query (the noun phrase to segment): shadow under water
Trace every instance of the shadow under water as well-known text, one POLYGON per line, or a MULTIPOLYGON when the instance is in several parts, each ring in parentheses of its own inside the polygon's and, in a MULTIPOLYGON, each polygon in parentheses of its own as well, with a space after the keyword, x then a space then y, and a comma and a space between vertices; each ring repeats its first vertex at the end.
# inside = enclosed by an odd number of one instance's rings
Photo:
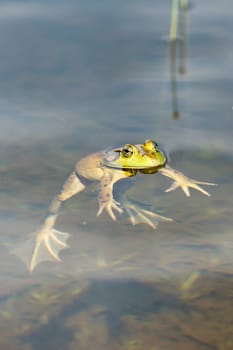
MULTIPOLYGON (((207 274, 203 271, 191 290, 180 288, 178 279, 152 281, 128 280, 89 280, 88 285, 84 283, 78 294, 74 283, 68 283, 63 290, 52 289, 46 296, 46 303, 38 299, 38 294, 30 292, 30 297, 25 293, 24 297, 37 311, 34 316, 37 322, 28 321, 14 326, 18 331, 17 348, 38 350, 43 349, 84 350, 89 349, 121 349, 163 349, 186 350, 232 349, 233 336, 230 327, 233 321, 232 298, 232 278, 218 274, 207 274), (50 298, 53 292, 54 298, 50 298)), ((6 324, 10 321, 5 319, 6 324)))
MULTIPOLYGON (((129 191, 131 198, 144 198, 159 210, 163 210, 176 220, 172 223, 160 224, 156 232, 143 225, 131 226, 124 217, 115 224, 111 222, 104 216, 95 219, 96 193, 82 194, 81 200, 75 200, 65 206, 59 225, 74 233, 69 241, 71 248, 62 254, 63 264, 42 264, 33 275, 26 274, 24 266, 14 257, 8 254, 6 248, 10 246, 19 234, 16 228, 27 232, 27 218, 31 221, 31 227, 39 220, 46 206, 40 207, 31 199, 31 206, 19 211, 16 199, 2 223, 3 230, 1 252, 1 275, 0 348, 25 350, 50 349, 72 350, 77 349, 102 349, 124 350, 131 349, 170 349, 179 350, 232 349, 233 298, 232 259, 233 240, 231 230, 232 184, 228 177, 232 167, 232 159, 226 155, 192 151, 177 151, 171 155, 176 161, 175 167, 189 174, 203 174, 201 178, 220 183, 212 192, 212 197, 206 198, 194 192, 189 200, 178 190, 172 194, 163 194, 167 184, 166 180, 156 175, 148 176, 145 182, 145 174, 135 179, 129 191), (85 223, 81 222, 85 215, 85 223), (13 215, 17 210, 18 216, 13 215)), ((21 195, 20 203, 33 193, 34 183, 27 183, 27 194, 17 182, 16 187, 21 195)), ((39 197, 35 196, 41 203, 45 200, 42 185, 39 197)), ((14 184, 14 179, 8 177, 7 181, 14 184)), ((4 202, 1 210, 4 214, 4 202)), ((4 196, 9 199, 11 194, 4 196)))

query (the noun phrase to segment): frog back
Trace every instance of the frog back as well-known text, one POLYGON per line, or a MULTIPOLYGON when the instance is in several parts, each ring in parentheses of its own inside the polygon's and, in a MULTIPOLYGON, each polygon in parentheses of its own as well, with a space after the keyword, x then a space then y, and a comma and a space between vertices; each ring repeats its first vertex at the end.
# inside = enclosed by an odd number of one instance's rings
POLYGON ((92 180, 100 180, 104 174, 104 170, 101 164, 101 162, 103 158, 104 153, 103 151, 99 151, 99 152, 91 154, 83 158, 77 162, 76 167, 75 169, 77 174, 87 179, 92 180))

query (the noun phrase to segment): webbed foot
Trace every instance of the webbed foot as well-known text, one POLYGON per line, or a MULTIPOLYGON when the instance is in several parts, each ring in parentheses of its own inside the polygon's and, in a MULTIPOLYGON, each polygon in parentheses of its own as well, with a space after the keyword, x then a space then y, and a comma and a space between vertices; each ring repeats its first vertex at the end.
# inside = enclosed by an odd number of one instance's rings
POLYGON ((173 219, 157 214, 149 210, 143 209, 142 210, 141 206, 134 203, 128 200, 124 202, 124 208, 128 214, 132 225, 141 224, 139 223, 144 223, 155 229, 159 223, 160 222, 169 222, 173 221, 173 219))
POLYGON ((163 175, 168 177, 174 180, 172 184, 169 188, 165 190, 165 192, 169 192, 174 190, 180 187, 186 195, 188 197, 190 197, 190 192, 189 188, 193 188, 207 196, 211 196, 211 194, 209 193, 201 187, 199 186, 200 184, 204 185, 215 186, 218 184, 199 181, 195 180, 186 176, 180 172, 167 166, 168 167, 162 168, 159 170, 163 175))
POLYGON ((38 264, 44 261, 61 261, 59 254, 62 250, 69 247, 66 242, 69 236, 69 233, 62 232, 52 228, 47 228, 43 226, 40 230, 32 234, 21 246, 11 252, 22 259, 27 266, 30 272, 32 272, 38 264))
POLYGON ((102 200, 104 201, 99 200, 99 209, 96 215, 97 216, 98 216, 103 212, 104 208, 113 221, 116 221, 116 217, 113 211, 113 209, 117 211, 118 213, 122 213, 123 211, 120 207, 120 203, 115 200, 113 199, 115 198, 112 198, 107 201, 102 200))

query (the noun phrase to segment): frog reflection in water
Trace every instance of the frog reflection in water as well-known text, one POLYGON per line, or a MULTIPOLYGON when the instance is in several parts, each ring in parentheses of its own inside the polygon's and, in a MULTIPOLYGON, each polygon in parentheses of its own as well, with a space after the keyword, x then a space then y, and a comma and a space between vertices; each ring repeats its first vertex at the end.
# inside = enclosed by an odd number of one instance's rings
POLYGON ((24 245, 14 253, 27 261, 29 270, 32 271, 40 262, 50 260, 60 261, 59 252, 68 247, 66 242, 70 234, 59 231, 54 228, 58 215, 62 203, 85 189, 85 179, 92 180, 96 180, 100 182, 100 191, 98 196, 99 208, 97 215, 98 216, 105 210, 114 222, 116 218, 114 211, 120 213, 124 211, 127 213, 132 224, 145 223, 155 229, 158 223, 162 221, 172 221, 172 219, 162 216, 148 210, 143 209, 138 205, 131 202, 124 196, 121 204, 114 199, 113 194, 113 185, 118 181, 125 178, 135 176, 138 171, 145 174, 152 174, 158 172, 174 180, 170 188, 165 191, 168 192, 180 187, 189 198, 190 195, 189 188, 193 188, 208 196, 211 195, 198 185, 213 185, 215 184, 193 180, 183 175, 182 173, 167 166, 167 159, 163 152, 159 149, 157 143, 151 140, 146 140, 144 144, 132 145, 134 144, 126 144, 122 147, 106 151, 102 151, 87 156, 77 162, 75 169, 70 175, 64 184, 62 190, 52 201, 48 209, 47 216, 38 231, 28 239, 24 245), (27 253, 27 247, 33 245, 33 251, 29 257, 27 253))

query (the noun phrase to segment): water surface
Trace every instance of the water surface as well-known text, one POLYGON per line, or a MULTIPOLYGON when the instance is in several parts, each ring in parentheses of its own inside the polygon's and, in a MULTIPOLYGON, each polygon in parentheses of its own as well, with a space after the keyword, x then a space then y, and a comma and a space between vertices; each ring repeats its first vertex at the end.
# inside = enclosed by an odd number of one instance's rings
POLYGON ((181 20, 184 25, 175 53, 169 44, 170 1, 83 1, 55 2, 51 1, 0 2, 0 41, 1 47, 0 70, 0 122, 1 157, 0 174, 1 187, 0 214, 1 236, 0 347, 4 349, 96 349, 141 349, 230 350, 233 346, 232 328, 233 266, 232 198, 233 148, 233 98, 232 4, 229 0, 194 2, 181 20), (171 182, 158 174, 137 176, 128 191, 130 197, 151 205, 156 212, 173 218, 173 223, 161 223, 155 231, 144 225, 131 226, 126 216, 119 217, 115 224, 104 214, 96 219, 98 186, 93 186, 65 204, 56 227, 72 234, 69 240, 70 248, 61 253, 61 264, 45 263, 40 265, 33 274, 29 274, 24 264, 9 251, 40 225, 49 202, 59 190, 78 159, 97 150, 130 142, 140 143, 150 137, 158 141, 169 154, 170 164, 175 168, 196 179, 217 183, 218 187, 210 187, 211 198, 194 191, 189 199, 179 190, 169 193, 164 192, 171 182))

